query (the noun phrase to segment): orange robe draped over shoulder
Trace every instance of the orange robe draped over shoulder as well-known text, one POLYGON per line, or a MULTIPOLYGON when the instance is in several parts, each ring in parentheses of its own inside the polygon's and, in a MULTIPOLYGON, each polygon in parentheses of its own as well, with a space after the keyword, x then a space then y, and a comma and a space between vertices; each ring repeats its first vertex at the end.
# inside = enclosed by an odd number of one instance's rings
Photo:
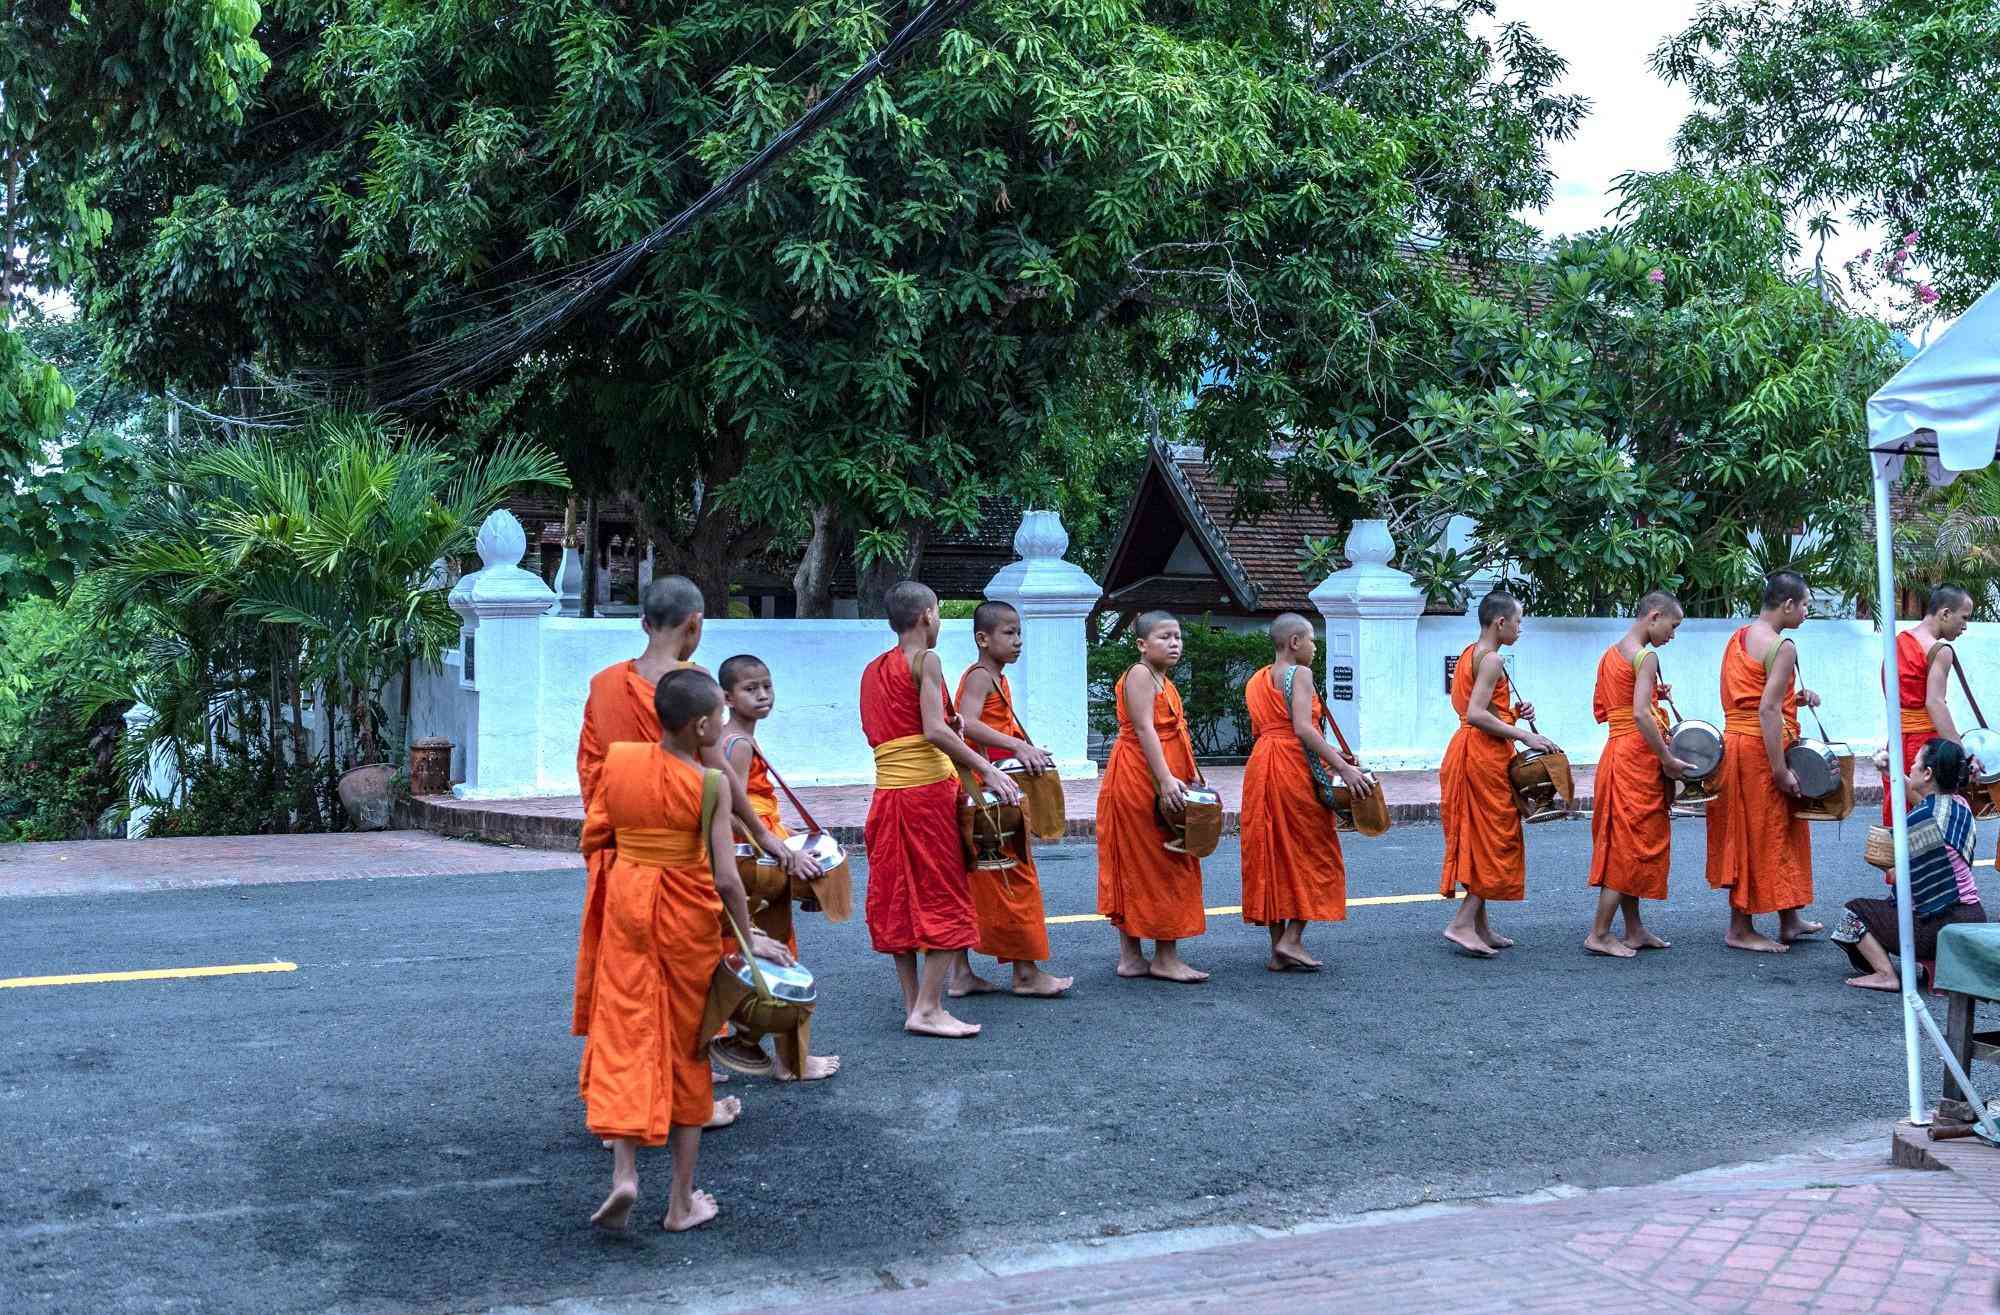
MULTIPOLYGON (((753 736, 733 732, 721 742, 719 748, 726 758, 731 753, 737 740, 748 740, 752 749, 749 769, 745 775, 746 794, 753 811, 762 823, 781 841, 791 834, 782 822, 776 793, 767 763, 753 736)), ((787 946, 796 957, 798 950, 793 905, 788 893, 784 899, 767 901, 754 898, 749 899, 753 927, 787 946)), ((733 938, 725 934, 725 939, 733 944, 733 938)))
MULTIPOLYGON (((1638 665, 1645 655, 1644 649, 1637 659, 1628 658, 1614 645, 1600 658, 1593 699, 1594 718, 1609 727, 1610 737, 1596 770, 1591 825, 1593 848, 1588 884, 1644 899, 1667 899, 1671 848, 1670 807, 1673 787, 1661 771, 1660 761, 1643 736, 1633 710, 1638 665)), ((1664 734, 1666 727, 1656 685, 1649 714, 1664 734)))
MULTIPOLYGON (((1026 825, 1018 836, 1021 861, 1005 871, 968 869, 967 878, 975 910, 978 935, 975 949, 1004 962, 1038 962, 1050 958, 1044 899, 1026 825)), ((997 732, 1023 741, 1029 737, 1012 712, 1011 687, 1003 673, 982 704, 979 720, 997 732)), ((974 745, 996 763, 1010 756, 1005 749, 974 745)), ((955 706, 976 666, 963 673, 953 700, 955 706)))
MULTIPOLYGON (((1440 766, 1440 806, 1445 845, 1439 893, 1450 899, 1460 888, 1488 900, 1515 901, 1525 899, 1525 854, 1523 822, 1513 797, 1508 769, 1517 745, 1470 725, 1466 719, 1478 669, 1477 644, 1467 646, 1457 661, 1450 698, 1461 724, 1449 744, 1440 766)), ((1511 725, 1515 722, 1509 682, 1503 670, 1493 692, 1490 709, 1498 719, 1511 725)))
MULTIPOLYGON (((1097 797, 1098 879, 1097 909, 1123 933, 1139 939, 1179 940, 1202 934, 1206 928, 1201 868, 1197 858, 1164 849, 1165 836, 1155 814, 1156 786, 1138 740, 1120 677, 1116 694, 1118 729, 1097 797)), ((1163 680, 1149 711, 1170 772, 1184 783, 1196 780, 1193 751, 1178 690, 1171 681, 1163 680)))
MULTIPOLYGON (((1720 677, 1725 746, 1716 795, 1707 807, 1707 880, 1712 887, 1729 889, 1732 910, 1752 915, 1802 907, 1813 902, 1810 823, 1795 816, 1797 801, 1782 793, 1775 784, 1763 738, 1758 710, 1767 678, 1767 665, 1747 651, 1748 626, 1734 633, 1726 645, 1720 677)), ((1798 735, 1796 691, 1788 691, 1783 704, 1783 734, 1787 744, 1798 735)))
MULTIPOLYGON (((1931 652, 1925 649, 1913 631, 1906 630, 1898 634, 1896 641, 1898 699, 1903 737, 1903 764, 1906 779, 1922 749, 1940 736, 1927 708, 1928 674, 1931 652)), ((1891 826, 1889 791, 1885 787, 1882 807, 1882 825, 1891 826)), ((1893 885, 1893 873, 1888 879, 1893 885)))
POLYGON ((863 831, 868 860, 865 913, 874 950, 887 954, 968 949, 977 941, 977 928, 957 824, 961 786, 949 759, 940 751, 918 743, 924 734, 918 683, 901 648, 890 649, 862 672, 859 709, 863 732, 877 755, 877 779, 863 831), (913 785, 891 784, 899 778, 898 760, 923 757, 926 749, 943 759, 944 778, 913 785))
MULTIPOLYGON (((1267 665, 1255 673, 1245 685, 1245 700, 1255 741, 1244 774, 1240 820, 1243 921, 1267 926, 1295 919, 1330 922, 1345 920, 1346 880, 1343 855, 1331 811, 1320 804, 1305 755, 1310 752, 1294 732, 1290 710, 1267 665)), ((1314 726, 1323 722, 1326 709, 1315 692, 1310 713, 1314 726)))
MULTIPOLYGON (((590 682, 577 754, 577 771, 586 818, 596 797, 610 746, 619 742, 657 743, 662 736, 655 707, 655 685, 639 673, 636 662, 627 660, 600 671, 590 682)), ((616 855, 610 846, 586 855, 586 890, 580 929, 571 1030, 574 1035, 586 1035, 603 917, 603 879, 616 855)))
POLYGON ((602 934, 595 959, 586 1047, 579 1076, 588 1129, 594 1136, 634 1138, 649 1146, 664 1144, 671 1126, 701 1126, 712 1115, 712 1080, 700 1026, 711 978, 722 954, 721 909, 700 824, 703 774, 653 744, 619 742, 606 752, 586 820, 581 847, 585 855, 609 854, 610 862, 602 877, 602 934))

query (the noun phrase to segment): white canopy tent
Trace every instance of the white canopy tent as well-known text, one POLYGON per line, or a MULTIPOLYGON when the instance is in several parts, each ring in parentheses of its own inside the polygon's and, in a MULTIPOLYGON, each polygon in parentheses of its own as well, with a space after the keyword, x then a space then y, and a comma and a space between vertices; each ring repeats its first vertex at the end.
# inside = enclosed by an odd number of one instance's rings
MULTIPOLYGON (((1890 491, 1910 455, 1934 460, 1949 474, 1982 468, 1995 461, 2000 444, 2000 285, 1996 285, 1870 398, 1867 409, 1873 479, 1880 625, 1885 676, 1895 671, 1896 607, 1890 491)), ((1901 988, 1910 1121, 1924 1123, 1919 1029, 1926 1030, 1946 1065, 1977 1111, 1984 1108, 1967 1074, 1957 1062, 1918 990, 1914 953, 1907 831, 1903 807, 1890 808, 1893 832, 1901 988)), ((1884 680, 1891 800, 1901 801, 1904 789, 1902 731, 1893 678, 1884 680)), ((1989 1137, 2000 1139, 2000 1127, 1981 1112, 1981 1127, 1989 1137)))

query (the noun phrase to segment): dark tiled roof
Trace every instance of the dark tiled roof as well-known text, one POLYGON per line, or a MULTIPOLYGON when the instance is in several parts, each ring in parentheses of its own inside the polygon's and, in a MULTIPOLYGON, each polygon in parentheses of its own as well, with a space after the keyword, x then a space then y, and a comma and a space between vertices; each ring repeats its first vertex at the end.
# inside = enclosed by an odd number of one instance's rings
POLYGON ((1238 518, 1238 490, 1223 483, 1200 457, 1176 455, 1172 462, 1221 538, 1223 547, 1256 590, 1255 610, 1262 614, 1313 609, 1307 595, 1317 582, 1308 580, 1298 571, 1307 538, 1336 535, 1339 525, 1314 506, 1297 501, 1280 478, 1267 480, 1262 489, 1275 500, 1269 510, 1254 518, 1238 518))
POLYGON ((1118 613, 1166 610, 1185 616, 1196 616, 1210 612, 1235 614, 1241 609, 1230 592, 1212 576, 1154 575, 1129 584, 1104 598, 1103 606, 1118 613))

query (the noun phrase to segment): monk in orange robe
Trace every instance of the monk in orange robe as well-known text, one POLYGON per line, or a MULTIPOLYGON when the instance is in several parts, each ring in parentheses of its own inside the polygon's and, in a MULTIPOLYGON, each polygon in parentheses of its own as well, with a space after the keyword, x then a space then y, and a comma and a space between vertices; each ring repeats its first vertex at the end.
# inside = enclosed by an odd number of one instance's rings
MULTIPOLYGON (((1898 704, 1900 709, 1905 780, 1925 745, 1940 737, 1957 741, 1960 736, 1949 706, 1949 680, 1956 657, 1953 644, 1965 631, 1971 619, 1972 601, 1969 593, 1956 585, 1942 584, 1931 591, 1926 615, 1916 626, 1898 634, 1896 642, 1898 704)), ((1890 826, 1890 792, 1885 771, 1882 826, 1890 826)))
MULTIPOLYGON (((720 748, 732 771, 744 781, 750 806, 773 836, 782 842, 790 833, 783 823, 770 769, 756 740, 758 727, 771 715, 775 705, 774 681, 767 665, 752 655, 736 655, 725 660, 716 670, 730 718, 720 748)), ((842 1066, 839 1056, 807 1056, 801 1073, 793 1073, 785 1061, 783 1048, 768 1057, 756 1038, 737 1036, 713 1044, 712 1053, 720 1054, 726 1048, 734 1055, 767 1060, 776 1081, 817 1080, 833 1076, 842 1066)), ((779 899, 755 900, 751 916, 753 925, 771 938, 785 943, 795 956, 799 953, 788 881, 787 895, 779 899)))
MULTIPOLYGON (((724 952, 717 918, 727 909, 737 926, 747 926, 748 910, 735 868, 722 778, 702 766, 703 750, 717 745, 723 723, 721 690, 702 672, 670 673, 657 687, 656 710, 664 735, 657 744, 618 742, 606 752, 580 845, 585 855, 612 854, 602 880, 602 936, 595 959, 585 1051, 578 1076, 589 1131, 613 1150, 612 1187, 592 1221, 601 1228, 623 1229, 638 1195, 637 1148, 666 1144, 673 1158, 672 1180, 664 1228, 683 1232, 716 1217, 715 1198, 693 1187, 702 1129, 734 1121, 741 1102, 715 1102, 701 1024, 711 977, 724 952)), ((790 962, 786 949, 759 933, 749 933, 754 953, 781 963, 790 962)))
MULTIPOLYGON (((700 669, 690 660, 701 639, 704 601, 698 587, 682 576, 662 576, 651 582, 642 600, 641 624, 648 643, 638 659, 622 661, 595 674, 590 683, 578 745, 577 770, 586 817, 597 792, 609 746, 619 742, 656 743, 662 734, 653 705, 657 682, 673 670, 700 669)), ((572 1024, 573 1035, 586 1035, 603 917, 602 879, 615 858, 608 847, 587 857, 586 890, 580 929, 572 1024)), ((789 871, 805 877, 817 869, 790 852, 757 820, 738 782, 733 781, 729 809, 764 851, 776 855, 789 871)), ((709 767, 727 767, 718 749, 710 749, 709 767)), ((768 1060, 759 1071, 770 1072, 768 1060)))
POLYGON ((1784 760, 1785 751, 1798 736, 1798 705, 1818 706, 1818 695, 1806 690, 1794 692, 1797 652, 1784 632, 1802 625, 1809 612, 1809 590, 1802 575, 1782 570, 1767 578, 1759 619, 1733 633, 1726 645, 1720 676, 1725 746, 1716 795, 1707 808, 1707 879, 1711 887, 1729 890, 1731 919, 1725 945, 1749 951, 1784 952, 1794 940, 1824 930, 1821 924, 1805 920, 1799 912, 1813 901, 1810 824, 1796 815, 1800 787, 1784 760), (1773 941, 1755 929, 1754 915, 1779 912, 1779 938, 1773 941))
POLYGON ((1593 953, 1622 958, 1634 957, 1641 949, 1670 949, 1670 944, 1643 926, 1640 899, 1666 899, 1670 866, 1672 782, 1692 772, 1692 765, 1673 757, 1666 740, 1667 723, 1659 705, 1671 688, 1659 682, 1657 648, 1671 642, 1685 613, 1674 595, 1656 590, 1641 599, 1625 637, 1604 652, 1598 667, 1593 702, 1594 719, 1609 727, 1609 739, 1596 769, 1591 827, 1593 844, 1589 883, 1600 890, 1595 920, 1584 944, 1593 953), (1613 918, 1623 911, 1624 936, 1612 935, 1613 918))
POLYGON ((1480 636, 1459 655, 1450 698, 1461 722, 1440 765, 1440 812, 1444 835, 1444 855, 1439 894, 1450 899, 1463 887, 1465 897, 1443 936, 1464 954, 1488 958, 1515 942, 1491 930, 1487 903, 1525 899, 1525 854, 1523 822, 1513 797, 1509 769, 1516 743, 1548 752, 1556 747, 1547 738, 1516 723, 1533 720, 1533 705, 1514 705, 1500 650, 1518 640, 1524 615, 1518 599, 1498 590, 1481 601, 1478 611, 1480 636))
POLYGON ((1254 741, 1244 776, 1240 821, 1243 920, 1268 929, 1271 945, 1268 971, 1319 971, 1323 964, 1306 951, 1301 937, 1308 922, 1342 922, 1346 913, 1346 876, 1342 851, 1330 805, 1320 802, 1320 780, 1329 788, 1337 775, 1359 799, 1373 788, 1357 764, 1323 738, 1326 710, 1314 688, 1311 666, 1318 648, 1310 621, 1287 612, 1272 622, 1273 661, 1250 677, 1244 690, 1254 741))
POLYGON ((981 1028, 951 1016, 942 1003, 947 977, 978 937, 958 828, 961 769, 1003 801, 1019 805, 1021 790, 991 762, 970 748, 948 721, 942 668, 934 650, 941 625, 936 595, 920 582, 902 581, 888 591, 884 604, 899 643, 864 669, 860 685, 859 719, 876 759, 876 782, 863 832, 869 860, 865 913, 874 949, 894 957, 906 1007, 905 1030, 914 1034, 954 1038, 975 1036, 981 1028))
MULTIPOLYGON (((1059 996, 1073 985, 1073 978, 1052 976, 1039 966, 1050 954, 1044 902, 1026 818, 1016 836, 1016 864, 1006 870, 967 869, 978 934, 975 949, 1012 967, 1014 995, 1045 998, 1059 996)), ((1023 646, 1022 622, 1014 606, 989 600, 974 610, 973 623, 978 660, 962 674, 953 702, 967 742, 992 761, 1018 760, 1027 772, 1038 775, 1054 768, 1053 756, 1031 742, 1014 712, 1012 694, 1004 668, 1018 660, 1023 646)), ((965 966, 947 986, 951 997, 994 992, 999 988, 965 966)))
POLYGON ((1210 976, 1181 960, 1178 943, 1206 931, 1201 867, 1196 857, 1167 850, 1158 814, 1178 815, 1185 811, 1185 788, 1198 777, 1180 695, 1167 674, 1180 659, 1184 643, 1178 620, 1166 612, 1147 612, 1136 618, 1134 630, 1140 660, 1119 680, 1116 696, 1118 731, 1100 786, 1097 802, 1098 870, 1097 910, 1114 924, 1121 938, 1117 975, 1199 984, 1210 976), (1146 938, 1156 943, 1151 960, 1143 952, 1146 938))

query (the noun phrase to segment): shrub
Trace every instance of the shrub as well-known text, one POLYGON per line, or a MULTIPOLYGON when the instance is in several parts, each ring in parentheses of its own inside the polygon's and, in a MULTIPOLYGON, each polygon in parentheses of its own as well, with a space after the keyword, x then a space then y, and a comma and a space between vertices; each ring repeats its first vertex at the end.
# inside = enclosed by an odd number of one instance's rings
MULTIPOLYGON (((1217 625, 1211 614, 1198 620, 1183 619, 1183 657, 1169 674, 1183 698, 1191 738, 1199 757, 1247 754, 1251 741, 1243 689, 1250 676, 1271 660, 1270 642, 1262 627, 1244 633, 1217 625)), ((1128 628, 1113 639, 1095 638, 1088 649, 1089 713, 1091 728, 1109 737, 1116 732, 1115 684, 1136 660, 1135 640, 1128 628)), ((1315 663, 1315 676, 1323 682, 1323 661, 1315 663)))
POLYGON ((23 599, 0 611, 0 838, 16 840, 64 840, 98 835, 100 820, 125 802, 127 781, 116 752, 128 703, 113 692, 129 688, 136 664, 131 651, 117 647, 121 637, 93 634, 67 605, 44 599, 23 599))

